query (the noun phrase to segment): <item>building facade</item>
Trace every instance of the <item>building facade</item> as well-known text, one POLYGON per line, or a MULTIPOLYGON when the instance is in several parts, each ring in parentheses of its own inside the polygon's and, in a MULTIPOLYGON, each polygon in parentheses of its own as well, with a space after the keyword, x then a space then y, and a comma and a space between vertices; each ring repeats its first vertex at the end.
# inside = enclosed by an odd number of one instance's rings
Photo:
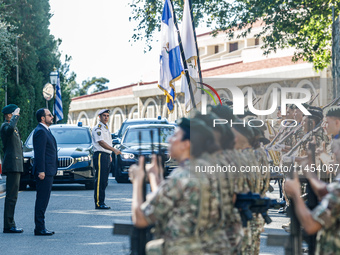
MULTIPOLYGON (((255 26, 251 34, 242 39, 228 40, 225 34, 220 34, 213 38, 209 33, 197 35, 203 81, 216 89, 220 97, 225 97, 232 100, 232 96, 226 85, 230 84, 237 85, 247 98, 248 88, 251 87, 253 92, 253 98, 260 98, 258 102, 254 107, 259 110, 269 109, 273 102, 273 89, 277 88, 279 97, 281 87, 308 88, 313 96, 317 96, 312 105, 322 106, 331 100, 333 89, 330 70, 325 70, 318 73, 313 70, 312 64, 301 61, 295 63, 291 61, 294 49, 284 49, 265 57, 261 48, 262 43, 261 38, 254 38, 260 26, 255 26)), ((92 127, 96 125, 98 120, 97 115, 100 109, 106 108, 110 110, 110 127, 112 133, 118 130, 124 120, 128 118, 151 118, 159 116, 168 118, 170 122, 189 114, 185 111, 183 93, 177 93, 174 110, 170 115, 167 109, 165 94, 158 88, 157 81, 142 82, 88 95, 72 98, 68 119, 68 124, 75 124, 81 121, 85 125, 92 127)), ((207 97, 207 104, 214 104, 213 98, 207 97)), ((287 96, 295 99, 300 96, 293 93, 287 96)), ((180 84, 176 84, 176 91, 180 91, 180 84)))

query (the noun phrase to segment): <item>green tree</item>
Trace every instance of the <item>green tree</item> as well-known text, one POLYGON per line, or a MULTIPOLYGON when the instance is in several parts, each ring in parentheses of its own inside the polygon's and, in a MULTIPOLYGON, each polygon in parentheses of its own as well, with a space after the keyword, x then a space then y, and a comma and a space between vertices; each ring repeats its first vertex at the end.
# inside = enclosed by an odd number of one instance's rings
POLYGON ((104 85, 109 82, 109 80, 105 78, 102 77, 100 78, 93 77, 91 80, 89 79, 83 81, 81 86, 78 84, 73 80, 73 81, 69 83, 69 88, 71 91, 71 96, 74 97, 85 95, 87 95, 89 92, 90 88, 93 88, 94 86, 94 90, 90 93, 94 93, 106 90, 109 89, 107 88, 109 87, 104 85))
POLYGON ((6 81, 7 73, 9 72, 10 68, 14 67, 16 62, 15 57, 15 36, 13 32, 13 27, 9 24, 4 21, 4 17, 8 15, 5 10, 5 4, 0 0, 0 103, 1 110, 5 105, 5 99, 6 81))
MULTIPOLYGON (((283 0, 236 0, 232 1, 222 0, 192 0, 194 21, 196 25, 202 22, 206 22, 208 26, 212 27, 212 34, 215 35, 219 32, 225 32, 231 39, 234 35, 236 30, 244 29, 244 32, 238 37, 245 37, 252 29, 253 25, 257 22, 261 22, 263 26, 260 32, 255 35, 257 37, 262 37, 264 41, 264 55, 290 46, 296 49, 293 58, 293 62, 302 59, 305 61, 312 62, 316 70, 321 70, 328 66, 331 60, 332 22, 332 7, 334 7, 334 13, 336 18, 339 14, 340 10, 340 0, 315 0, 311 1, 283 0)), ((161 16, 164 0, 136 0, 131 2, 132 14, 130 18, 135 20, 139 23, 132 36, 132 41, 145 40, 150 50, 150 43, 153 37, 153 33, 160 30, 161 16)), ((184 1, 182 0, 174 0, 174 9, 179 20, 181 19, 184 1)))
MULTIPOLYGON (((19 82, 16 78, 17 73, 15 67, 7 65, 9 67, 6 75, 8 83, 8 103, 16 103, 21 109, 21 117, 18 125, 23 141, 37 124, 35 117, 36 110, 47 105, 42 95, 42 88, 49 80, 49 74, 55 65, 59 70, 61 66, 60 55, 58 47, 62 41, 56 39, 50 34, 49 25, 50 17, 51 19, 49 0, 0 0, 2 4, 2 9, 0 12, 5 11, 7 15, 3 17, 3 22, 11 25, 12 29, 11 33, 18 38, 18 43, 16 47, 16 42, 12 41, 10 46, 18 49, 19 82)), ((67 103, 67 94, 63 100, 63 108, 68 109, 70 99, 67 103)), ((64 117, 67 121, 67 112, 64 117)), ((62 90, 64 85, 61 84, 62 90)))

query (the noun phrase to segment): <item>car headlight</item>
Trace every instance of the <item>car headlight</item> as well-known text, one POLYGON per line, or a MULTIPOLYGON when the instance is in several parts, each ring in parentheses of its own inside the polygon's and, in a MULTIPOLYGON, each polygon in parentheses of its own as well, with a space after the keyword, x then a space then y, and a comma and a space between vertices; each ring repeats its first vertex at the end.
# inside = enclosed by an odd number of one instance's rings
POLYGON ((78 162, 82 162, 89 161, 91 160, 91 157, 89 156, 81 156, 83 157, 78 157, 74 159, 78 162))
POLYGON ((134 159, 135 157, 135 155, 131 153, 121 153, 122 158, 127 159, 134 159))

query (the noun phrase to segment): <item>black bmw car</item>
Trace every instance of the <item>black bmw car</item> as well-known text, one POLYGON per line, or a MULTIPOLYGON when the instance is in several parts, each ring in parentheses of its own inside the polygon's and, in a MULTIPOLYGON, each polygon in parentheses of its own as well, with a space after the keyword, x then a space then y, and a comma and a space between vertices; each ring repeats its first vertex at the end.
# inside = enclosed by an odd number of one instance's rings
POLYGON ((170 137, 174 132, 176 126, 167 124, 146 124, 142 125, 137 125, 128 127, 122 138, 121 143, 116 145, 115 148, 119 149, 122 153, 116 157, 114 167, 116 181, 119 183, 125 183, 129 181, 128 170, 131 165, 138 162, 138 157, 141 155, 145 156, 147 164, 151 162, 151 156, 153 152, 161 154, 164 167, 164 173, 166 177, 177 165, 176 161, 169 156, 168 149, 168 141, 170 137), (151 129, 153 132, 153 139, 151 139, 151 129), (141 141, 139 141, 139 134, 141 131, 141 141))
MULTIPOLYGON (((58 148, 58 169, 57 174, 54 179, 54 183, 76 183, 85 184, 85 189, 93 189, 94 185, 94 170, 92 160, 93 151, 92 146, 92 139, 90 129, 87 127, 63 124, 63 125, 58 124, 56 125, 51 125, 50 130, 56 139, 58 148)), ((21 189, 25 189, 27 185, 33 188, 35 187, 35 182, 32 173, 32 168, 34 160, 33 141, 33 130, 24 144, 24 172, 21 177, 20 186, 21 189)))

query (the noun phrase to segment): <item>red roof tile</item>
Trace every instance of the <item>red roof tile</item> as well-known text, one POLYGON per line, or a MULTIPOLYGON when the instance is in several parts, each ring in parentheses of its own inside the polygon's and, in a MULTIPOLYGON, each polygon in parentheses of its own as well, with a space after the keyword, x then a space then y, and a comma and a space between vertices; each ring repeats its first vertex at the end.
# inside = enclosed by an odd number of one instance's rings
MULTIPOLYGON (((244 72, 265 69, 270 68, 300 64, 304 62, 300 60, 297 62, 292 62, 292 56, 288 56, 286 57, 274 58, 270 58, 262 60, 246 63, 244 63, 241 61, 225 65, 206 69, 202 71, 202 77, 210 77, 228 74, 244 72)), ((133 87, 138 85, 137 83, 118 88, 116 88, 78 97, 72 98, 72 102, 86 101, 88 100, 99 99, 117 97, 121 96, 132 95, 133 93, 133 87)), ((157 84, 157 80, 152 82, 148 82, 140 83, 140 86, 153 84, 157 84)))
POLYGON ((204 70, 202 72, 203 77, 209 77, 228 74, 244 72, 264 69, 278 67, 282 66, 286 66, 304 63, 302 60, 300 60, 296 62, 292 62, 292 56, 288 56, 286 57, 274 58, 270 58, 262 60, 252 62, 244 63, 242 61, 212 68, 204 70))

